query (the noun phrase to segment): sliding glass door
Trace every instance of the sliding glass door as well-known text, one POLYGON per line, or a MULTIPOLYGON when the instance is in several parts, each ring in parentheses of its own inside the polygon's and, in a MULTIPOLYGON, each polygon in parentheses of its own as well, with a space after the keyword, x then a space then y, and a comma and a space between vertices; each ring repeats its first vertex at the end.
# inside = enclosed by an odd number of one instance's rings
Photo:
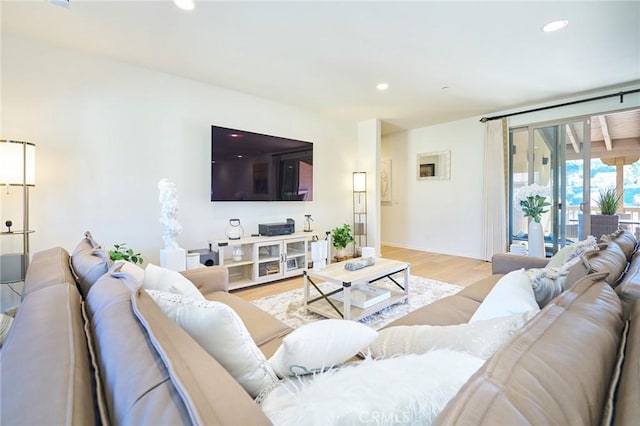
MULTIPOLYGON (((590 152, 588 120, 580 120, 512 129, 510 133, 510 152, 511 156, 510 169, 510 200, 514 199, 514 195, 519 188, 533 183, 546 187, 551 195, 549 211, 542 215, 542 222, 547 256, 555 253, 559 248, 581 239, 580 234, 588 235, 590 221, 582 219, 589 217, 590 211, 589 201, 590 152)), ((527 219, 512 201, 510 209, 510 229, 511 241, 527 241, 528 223, 527 219)))

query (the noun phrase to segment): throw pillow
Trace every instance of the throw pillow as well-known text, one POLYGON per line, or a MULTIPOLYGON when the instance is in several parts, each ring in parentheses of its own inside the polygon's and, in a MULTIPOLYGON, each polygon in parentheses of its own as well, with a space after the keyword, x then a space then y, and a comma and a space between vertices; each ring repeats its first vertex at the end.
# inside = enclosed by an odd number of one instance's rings
POLYGON ((201 300, 206 300, 194 284, 178 272, 157 266, 153 264, 148 264, 145 270, 144 277, 142 284, 144 289, 156 290, 190 297, 201 300))
POLYGON ((570 245, 567 245, 554 254, 546 266, 549 267, 555 267, 560 266, 566 263, 574 264, 578 262, 581 255, 590 252, 599 250, 598 245, 595 237, 590 235, 586 239, 570 245))
POLYGON ((193 298, 154 290, 146 290, 165 314, 172 319, 181 327, 225 368, 254 399, 262 390, 273 385, 278 379, 263 354, 253 341, 243 322, 235 311, 223 303, 204 300, 197 300, 193 298))
POLYGON ((144 282, 145 270, 139 266, 130 262, 126 261, 119 261, 115 263, 120 266, 117 271, 128 273, 140 283, 142 284, 144 282))
POLYGON ((463 352, 441 349, 418 355, 410 354, 382 360, 368 360, 310 376, 291 378, 283 381, 263 398, 257 398, 263 411, 275 425, 347 425, 384 424, 429 425, 448 402, 483 364, 484 360, 463 352))
POLYGON ((536 314, 535 310, 510 316, 455 325, 439 326, 428 325, 396 326, 378 331, 378 337, 369 347, 372 358, 386 358, 402 354, 421 354, 433 349, 446 348, 465 352, 483 359, 487 359, 493 355, 499 347, 528 322, 536 314))
POLYGON ((490 319, 507 316, 530 311, 539 311, 540 309, 536 302, 533 290, 528 276, 525 274, 524 269, 514 271, 510 272, 499 279, 480 305, 469 321, 469 323, 477 321, 490 319))
POLYGON ((0 314, 0 349, 2 346, 4 341, 9 333, 11 326, 13 322, 14 318, 8 315, 2 314, 0 314))
POLYGON ((269 360, 270 365, 279 377, 283 377, 308 374, 322 370, 343 363, 355 355, 372 342, 377 336, 377 332, 371 328, 358 322, 333 319, 328 319, 310 323, 302 326, 287 335, 280 346, 269 360))
POLYGON ((111 266, 111 261, 108 254, 94 239, 89 231, 86 231, 84 239, 79 242, 74 251, 71 257, 71 265, 72 271, 78 283, 83 296, 86 297, 92 285, 103 275, 108 271, 111 266))
POLYGON ((525 269, 525 273, 529 279, 535 295, 535 299, 539 306, 543 307, 564 290, 564 285, 570 268, 568 267, 569 263, 554 267, 525 269))

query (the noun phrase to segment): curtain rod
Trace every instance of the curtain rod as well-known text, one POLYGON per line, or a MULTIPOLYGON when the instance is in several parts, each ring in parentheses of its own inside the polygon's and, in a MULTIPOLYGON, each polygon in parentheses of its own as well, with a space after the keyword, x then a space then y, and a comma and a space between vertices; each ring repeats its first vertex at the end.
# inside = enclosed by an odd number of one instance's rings
POLYGON ((490 117, 481 117, 480 122, 484 123, 491 120, 496 120, 522 114, 534 112, 561 107, 567 106, 614 97, 620 97, 620 103, 624 103, 624 95, 636 93, 640 92, 640 88, 628 91, 621 91, 616 93, 583 99, 569 102, 526 110, 513 113, 490 117))

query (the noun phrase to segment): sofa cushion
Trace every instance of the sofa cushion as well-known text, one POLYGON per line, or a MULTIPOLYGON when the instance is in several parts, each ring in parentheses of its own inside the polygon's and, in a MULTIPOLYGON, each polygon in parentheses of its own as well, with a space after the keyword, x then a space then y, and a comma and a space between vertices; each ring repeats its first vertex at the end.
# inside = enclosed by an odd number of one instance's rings
POLYGON ((536 301, 530 279, 524 269, 510 272, 499 279, 469 320, 470 323, 477 321, 490 319, 507 316, 519 313, 533 311, 539 311, 539 307, 536 301))
POLYGON ((33 291, 52 285, 58 285, 61 283, 75 283, 75 278, 71 272, 69 264, 71 258, 65 248, 56 247, 35 253, 32 258, 25 278, 22 294, 23 298, 33 291))
POLYGON ((284 338, 282 344, 276 351, 274 355, 269 359, 269 363, 279 377, 284 377, 314 373, 336 366, 345 362, 369 345, 377 336, 377 332, 365 325, 354 321, 346 321, 334 319, 327 319, 306 324, 298 328, 284 338))
POLYGON ((600 240, 604 243, 608 243, 612 242, 616 244, 621 248, 625 255, 628 261, 635 251, 637 245, 637 241, 635 237, 631 232, 621 229, 611 234, 603 235, 600 240))
POLYGON ((12 326, 10 334, 2 347, 0 369, 2 396, 0 400, 0 425, 96 425, 96 416, 94 407, 91 370, 88 351, 84 333, 81 306, 82 299, 75 285, 66 283, 62 285, 52 285, 30 293, 22 302, 12 326))
POLYGON ((503 275, 501 274, 493 274, 489 276, 478 281, 471 285, 464 288, 459 292, 455 295, 468 298, 477 302, 480 303, 484 300, 487 295, 503 275))
POLYGON ((126 273, 111 272, 104 275, 95 283, 87 299, 87 305, 94 333, 95 345, 109 411, 111 424, 234 424, 268 424, 268 421, 245 392, 217 361, 208 354, 183 330, 164 314, 144 291, 139 291, 139 283, 126 273))
POLYGON ((616 426, 621 425, 631 425, 636 424, 640 418, 640 382, 640 300, 636 300, 631 310, 628 334, 627 335, 627 343, 624 354, 622 373, 616 396, 613 424, 616 426))
MULTIPOLYGON (((281 321, 249 302, 235 295, 224 292, 214 292, 206 295, 207 299, 223 303, 232 308, 239 316, 248 330, 255 343, 260 347, 275 339, 282 337, 290 333, 293 329, 281 321)), ((272 354, 265 353, 266 357, 272 354)))
POLYGON ((96 354, 101 374, 111 424, 170 423, 181 424, 189 421, 189 413, 182 399, 171 383, 170 376, 162 359, 150 342, 144 329, 133 313, 131 301, 131 292, 139 285, 130 275, 122 273, 118 277, 111 273, 102 276, 93 286, 87 297, 87 306, 93 332, 96 354))
POLYGON ((91 286, 103 275, 110 269, 111 262, 107 253, 93 238, 88 230, 85 234, 85 238, 78 243, 71 257, 71 266, 82 295, 86 298, 91 286))
POLYGON ((616 244, 612 243, 604 243, 599 245, 600 251, 587 253, 584 256, 589 263, 591 272, 600 273, 607 273, 605 281, 615 288, 627 267, 627 260, 625 255, 621 248, 616 244))
POLYGON ((590 273, 590 266, 587 260, 584 255, 580 257, 580 261, 571 266, 567 275, 564 285, 564 290, 571 288, 574 284, 586 276, 590 273))
MULTIPOLYGON (((133 295, 133 308, 137 318, 143 326, 151 343, 161 356, 170 375, 172 383, 186 402, 193 424, 219 424, 268 425, 268 419, 230 374, 183 330, 165 315, 145 291, 138 289, 133 295)), ((149 406, 150 411, 159 407, 149 406)))
POLYGON ((632 307, 636 300, 640 299, 640 253, 635 253, 632 257, 627 270, 622 280, 615 289, 623 305, 624 315, 625 319, 628 319, 632 307))
POLYGON ((481 303, 469 298, 455 294, 454 295, 443 298, 411 312, 381 328, 383 329, 394 326, 407 325, 447 325, 467 323, 480 304, 481 303))
POLYGON ((551 302, 500 349, 465 385, 435 420, 434 425, 477 424, 479 419, 486 424, 599 424, 615 364, 623 326, 621 304, 613 290, 603 282, 604 274, 591 274, 578 282, 551 302))
POLYGON ((191 281, 202 294, 206 296, 208 294, 217 291, 222 291, 227 292, 229 283, 227 266, 214 266, 192 269, 179 272, 184 276, 191 281))
POLYGON ((183 329, 224 367, 252 397, 256 397, 262 390, 272 385, 277 381, 276 375, 263 354, 252 339, 241 319, 235 311, 228 306, 219 302, 204 300, 153 290, 147 290, 147 292, 167 316, 173 320, 183 329))
POLYGON ((377 358, 386 358, 408 353, 421 354, 433 349, 446 348, 459 351, 463 351, 483 359, 488 359, 505 342, 530 319, 534 316, 536 312, 532 311, 505 317, 496 318, 469 323, 444 326, 422 325, 390 327, 380 331, 377 339, 370 345, 369 349, 372 357, 377 358))

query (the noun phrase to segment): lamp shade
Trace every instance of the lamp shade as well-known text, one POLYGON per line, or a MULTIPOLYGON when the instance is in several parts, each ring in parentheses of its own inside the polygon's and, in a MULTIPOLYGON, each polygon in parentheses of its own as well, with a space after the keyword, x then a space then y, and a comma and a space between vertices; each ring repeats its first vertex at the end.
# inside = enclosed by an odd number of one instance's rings
POLYGON ((35 144, 21 141, 0 140, 0 185, 24 185, 35 186, 35 144))
POLYGON ((366 172, 354 172, 353 175, 353 191, 356 192, 365 192, 366 190, 366 172))

